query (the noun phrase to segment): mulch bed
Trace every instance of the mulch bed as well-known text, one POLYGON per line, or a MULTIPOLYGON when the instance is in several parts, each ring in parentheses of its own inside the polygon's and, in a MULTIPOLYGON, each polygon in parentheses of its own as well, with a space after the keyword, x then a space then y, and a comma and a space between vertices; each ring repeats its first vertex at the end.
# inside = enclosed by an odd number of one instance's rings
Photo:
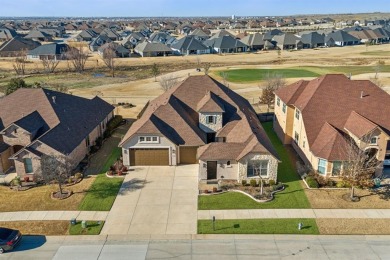
POLYGON ((61 194, 60 191, 54 192, 51 193, 51 198, 54 199, 62 200, 70 197, 73 193, 72 191, 67 190, 63 190, 61 194))

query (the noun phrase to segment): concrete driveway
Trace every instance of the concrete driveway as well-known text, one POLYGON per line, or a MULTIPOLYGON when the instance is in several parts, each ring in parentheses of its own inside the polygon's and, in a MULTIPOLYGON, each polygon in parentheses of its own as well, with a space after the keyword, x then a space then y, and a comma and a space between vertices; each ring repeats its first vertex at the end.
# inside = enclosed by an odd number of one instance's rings
POLYGON ((196 234, 197 224, 198 165, 185 165, 176 167, 162 166, 153 166, 137 167, 127 175, 107 219, 101 234, 196 234))

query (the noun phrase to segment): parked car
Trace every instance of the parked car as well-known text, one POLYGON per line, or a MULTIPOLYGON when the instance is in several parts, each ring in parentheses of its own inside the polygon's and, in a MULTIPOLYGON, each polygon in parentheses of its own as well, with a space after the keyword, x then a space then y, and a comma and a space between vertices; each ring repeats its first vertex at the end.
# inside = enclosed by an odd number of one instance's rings
POLYGON ((11 229, 7 228, 0 228, 0 254, 4 253, 5 251, 9 251, 13 249, 20 243, 22 236, 21 232, 18 230, 11 229))

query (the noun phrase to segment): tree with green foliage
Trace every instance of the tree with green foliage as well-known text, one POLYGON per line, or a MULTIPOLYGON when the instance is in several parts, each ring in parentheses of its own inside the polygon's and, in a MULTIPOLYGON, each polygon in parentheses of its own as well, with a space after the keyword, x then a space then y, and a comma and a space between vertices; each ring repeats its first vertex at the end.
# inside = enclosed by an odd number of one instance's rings
POLYGON ((160 71, 158 65, 155 63, 153 63, 151 70, 151 72, 155 79, 155 82, 157 82, 157 77, 160 73, 160 71))
POLYGON ((16 91, 17 89, 22 88, 31 88, 31 86, 25 83, 25 81, 21 78, 12 78, 10 82, 8 84, 6 89, 6 93, 4 94, 8 95, 16 91))

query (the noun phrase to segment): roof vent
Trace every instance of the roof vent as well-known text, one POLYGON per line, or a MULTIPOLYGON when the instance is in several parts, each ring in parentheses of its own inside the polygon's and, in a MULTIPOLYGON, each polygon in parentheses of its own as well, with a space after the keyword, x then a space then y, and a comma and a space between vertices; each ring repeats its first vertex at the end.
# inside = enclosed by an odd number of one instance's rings
POLYGON ((365 92, 361 91, 361 95, 360 98, 363 98, 364 97, 364 93, 365 92))
POLYGON ((55 105, 56 103, 56 96, 52 96, 52 100, 55 105))

